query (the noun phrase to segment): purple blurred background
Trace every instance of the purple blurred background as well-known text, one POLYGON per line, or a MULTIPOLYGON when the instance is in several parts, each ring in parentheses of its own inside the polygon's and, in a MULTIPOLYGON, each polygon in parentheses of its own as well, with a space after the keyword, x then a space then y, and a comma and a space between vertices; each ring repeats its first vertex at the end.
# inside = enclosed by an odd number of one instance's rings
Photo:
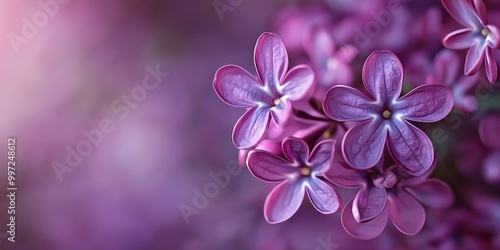
MULTIPOLYGON (((255 179, 247 170, 237 168, 238 152, 231 140, 231 131, 242 110, 228 106, 219 100, 212 88, 213 73, 224 64, 237 64, 253 72, 253 47, 258 36, 265 31, 280 32, 275 23, 280 21, 278 11, 293 3, 283 0, 221 1, 231 8, 220 15, 214 5, 215 1, 123 0, 17 1, 7 0, 0 3, 0 52, 0 132, 4 141, 9 135, 17 138, 16 244, 1 238, 0 249, 182 249, 357 249, 362 245, 380 249, 396 248, 403 240, 412 242, 413 238, 396 233, 396 229, 389 223, 386 234, 368 242, 355 240, 342 229, 338 215, 321 216, 310 206, 303 206, 294 217, 285 223, 270 225, 265 221, 262 212, 265 196, 272 187, 255 179), (80 160, 70 156, 73 166, 66 161, 72 150, 84 149, 88 133, 93 134, 96 142, 80 160), (213 197, 199 198, 198 192, 214 184, 221 175, 230 177, 213 191, 213 197), (105 120, 110 133, 95 134, 105 120), (146 90, 142 84, 145 76, 152 85, 158 79, 158 84, 146 90), (167 73, 149 77, 154 70, 167 73), (137 99, 127 104, 126 96, 137 99)), ((7 225, 7 169, 0 171, 2 187, 0 203, 0 224, 7 225)), ((338 8, 346 13, 371 10, 370 1, 360 1, 359 9, 339 1, 329 1, 332 9, 338 8)), ((354 68, 358 70, 368 51, 362 51, 354 68)), ((400 44, 383 43, 372 47, 388 46, 397 50, 400 44)), ((7 150, 0 150, 0 157, 7 159, 7 150)), ((6 227, 1 226, 0 236, 5 236, 6 227)), ((401 16, 402 29, 408 16, 401 16)), ((428 6, 430 1, 422 1, 422 6, 428 6)))

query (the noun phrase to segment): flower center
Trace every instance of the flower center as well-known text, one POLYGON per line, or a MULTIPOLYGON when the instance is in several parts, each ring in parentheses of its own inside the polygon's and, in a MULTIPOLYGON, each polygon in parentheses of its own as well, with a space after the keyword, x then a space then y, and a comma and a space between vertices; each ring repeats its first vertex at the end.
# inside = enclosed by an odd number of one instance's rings
POLYGON ((278 98, 274 100, 274 105, 277 106, 280 104, 281 100, 282 99, 278 98))
POLYGON ((389 119, 390 118, 392 114, 389 110, 384 110, 386 111, 383 111, 382 115, 385 119, 389 119))
POLYGON ((311 169, 309 167, 305 166, 303 167, 301 167, 300 172, 301 175, 304 176, 310 176, 311 172, 311 169))
POLYGON ((378 187, 384 187, 387 189, 394 187, 398 180, 397 176, 391 171, 387 171, 386 173, 379 175, 375 178, 373 180, 373 184, 378 187))
POLYGON ((483 29, 481 32, 481 34, 485 37, 487 37, 489 35, 489 31, 487 29, 483 29))

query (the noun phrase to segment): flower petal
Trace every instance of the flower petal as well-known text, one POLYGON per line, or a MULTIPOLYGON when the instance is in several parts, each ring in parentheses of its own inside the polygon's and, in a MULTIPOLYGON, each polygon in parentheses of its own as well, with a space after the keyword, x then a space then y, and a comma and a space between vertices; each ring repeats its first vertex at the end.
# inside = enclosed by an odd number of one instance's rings
POLYGON ((383 122, 378 117, 361 123, 353 127, 346 132, 342 145, 342 151, 345 159, 353 168, 361 170, 370 168, 376 165, 382 155, 384 146, 386 141, 387 129, 383 122))
POLYGON ((281 181, 287 179, 287 175, 292 174, 297 171, 295 168, 291 167, 289 162, 277 156, 266 151, 260 150, 252 150, 249 154, 247 158, 247 164, 252 174, 259 179, 266 181, 281 181))
POLYGON ((399 60, 392 52, 386 51, 375 51, 367 58, 362 70, 362 76, 364 85, 366 88, 379 103, 388 104, 388 102, 396 100, 400 96, 401 92, 403 76, 403 69, 399 60))
POLYGON ((419 232, 422 228, 424 224, 425 220, 425 212, 421 204, 405 190, 396 190, 398 191, 389 193, 388 203, 388 207, 389 215, 397 229, 403 233, 409 235, 414 235, 419 232))
POLYGON ((217 94, 223 101, 229 105, 237 107, 251 107, 256 106, 256 104, 266 99, 266 93, 264 92, 262 84, 249 73, 241 67, 234 65, 228 65, 223 67, 222 67, 216 72, 213 83, 213 86, 217 94))
POLYGON ((283 140, 282 147, 284 155, 293 163, 304 164, 306 163, 309 155, 309 148, 307 144, 304 140, 298 139, 299 138, 288 137, 283 140))
POLYGON ((283 81, 282 86, 280 86, 280 91, 284 97, 290 100, 294 101, 301 100, 309 94, 314 90, 315 81, 315 77, 314 73, 310 67, 305 65, 300 65, 291 69, 286 75, 283 81))
POLYGON ((495 151, 491 153, 484 159, 482 166, 482 170, 484 179, 488 181, 490 183, 499 183, 500 181, 500 151, 495 151))
POLYGON ((366 173, 361 171, 355 170, 350 167, 345 163, 334 162, 330 170, 323 176, 327 179, 336 185, 342 187, 349 188, 360 187, 365 184, 365 177, 366 173))
POLYGON ((355 219, 352 213, 353 201, 352 199, 342 211, 341 220, 343 226, 346 231, 352 236, 359 239, 366 240, 372 239, 380 235, 384 229, 386 225, 388 217, 387 209, 384 209, 380 214, 372 220, 364 223, 358 223, 355 219))
POLYGON ((277 125, 282 125, 286 123, 293 114, 293 109, 292 105, 289 100, 285 100, 281 99, 280 100, 279 104, 271 108, 270 107, 272 117, 274 121, 275 121, 277 125))
POLYGON ((465 66, 464 71, 465 75, 473 75, 477 73, 481 65, 484 58, 485 54, 486 43, 481 41, 476 41, 468 51, 465 61, 465 66))
POLYGON ((325 114, 334 120, 339 121, 360 121, 370 119, 376 112, 378 105, 372 100, 368 98, 358 90, 348 86, 342 86, 338 85, 333 87, 327 92, 327 96, 323 102, 323 107, 325 114))
POLYGON ((325 214, 329 214, 334 213, 338 211, 340 207, 340 199, 338 195, 333 188, 328 185, 316 177, 312 177, 308 183, 306 184, 307 190, 308 195, 314 207, 320 212, 325 214))
POLYGON ((365 187, 361 188, 355 197, 352 210, 353 215, 355 219, 358 223, 363 223, 371 220, 377 216, 385 209, 387 200, 387 195, 385 187, 377 187, 370 183, 365 187))
POLYGON ((318 173, 322 173, 326 171, 330 168, 332 164, 334 159, 336 141, 332 140, 323 140, 316 145, 313 149, 309 157, 308 161, 309 165, 314 172, 318 173))
POLYGON ((482 27, 482 24, 471 3, 465 0, 442 0, 442 4, 451 16, 457 21, 464 26, 478 29, 482 27))
POLYGON ((259 37, 255 46, 254 57, 257 72, 264 85, 277 90, 279 83, 283 78, 288 68, 288 57, 287 52, 281 39, 275 34, 266 32, 259 37))
POLYGON ((467 28, 463 29, 457 30, 448 34, 443 40, 443 44, 446 48, 458 50, 460 49, 464 49, 472 47, 476 39, 477 35, 471 28, 467 28))
POLYGON ((443 85, 448 86, 454 83, 457 77, 460 68, 461 63, 460 59, 457 54, 453 51, 445 49, 441 51, 436 55, 433 66, 435 73, 438 82, 434 82, 433 84, 439 84, 443 85))
POLYGON ((420 202, 427 206, 435 208, 444 208, 448 207, 453 203, 454 197, 453 193, 451 189, 447 184, 440 180, 436 179, 429 179, 417 185, 405 187, 405 190, 415 197, 420 202))
POLYGON ((401 165, 404 171, 412 175, 417 176, 424 174, 431 166, 434 158, 434 152, 432 144, 426 134, 416 127, 404 120, 393 122, 389 129, 388 138, 388 145, 389 151, 394 160, 401 165))
POLYGON ((484 26, 485 25, 487 24, 487 14, 485 5, 483 1, 484 0, 473 0, 472 3, 473 1, 474 8, 476 12, 478 17, 484 26))
POLYGON ((310 59, 314 61, 312 62, 318 66, 326 62, 327 58, 333 54, 335 50, 335 46, 333 42, 333 39, 327 28, 323 25, 315 25, 309 28, 304 37, 304 48, 310 59))
POLYGON ((268 108, 258 107, 253 107, 246 112, 237 122, 234 128, 233 133, 233 141, 236 146, 240 149, 247 149, 253 147, 261 141, 269 124, 270 113, 268 108))
POLYGON ((297 211, 301 204, 303 200, 304 194, 304 189, 303 184, 297 181, 289 181, 291 180, 281 183, 275 187, 267 197, 265 202, 264 209, 264 214, 265 218, 269 223, 274 224, 282 222, 288 219, 297 211))
POLYGON ((500 30, 497 26, 491 25, 486 25, 486 29, 488 30, 489 34, 486 39, 486 41, 488 45, 489 46, 496 49, 500 49, 500 30))
POLYGON ((486 72, 488 79, 491 83, 494 83, 497 79, 498 74, 497 71, 498 71, 497 64, 490 48, 486 48, 486 53, 485 51, 486 57, 485 66, 486 72))
POLYGON ((411 91, 396 102, 394 112, 397 114, 401 114, 404 119, 420 122, 435 122, 441 120, 450 112, 453 107, 454 100, 451 91, 446 86, 438 85, 421 85, 411 91))
POLYGON ((481 119, 479 123, 479 134, 482 141, 484 145, 490 148, 495 149, 500 149, 500 130, 499 132, 500 124, 500 115, 494 114, 488 114, 481 119))

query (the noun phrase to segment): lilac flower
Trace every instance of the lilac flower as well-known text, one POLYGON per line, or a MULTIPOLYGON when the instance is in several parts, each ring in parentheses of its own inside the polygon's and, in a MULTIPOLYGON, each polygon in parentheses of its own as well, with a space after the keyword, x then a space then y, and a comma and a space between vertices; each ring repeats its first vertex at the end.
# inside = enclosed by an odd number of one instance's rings
POLYGON ((340 199, 335 190, 319 178, 329 169, 333 161, 335 141, 331 140, 325 140, 317 144, 309 156, 309 148, 305 141, 291 137, 285 139, 282 144, 282 148, 286 159, 281 158, 266 151, 256 149, 250 152, 247 160, 247 164, 251 172, 259 179, 268 182, 280 182, 280 184, 273 189, 265 201, 264 216, 269 223, 279 223, 288 219, 297 211, 301 204, 305 193, 308 195, 314 207, 320 212, 326 214, 330 214, 338 211, 340 204, 340 199))
POLYGON ((346 134, 342 143, 342 151, 346 161, 356 169, 367 169, 374 166, 381 158, 386 141, 391 155, 397 163, 403 167, 405 171, 413 175, 421 175, 430 168, 434 158, 434 153, 431 141, 422 131, 408 122, 408 120, 420 122, 435 122, 446 116, 453 106, 453 97, 451 93, 445 86, 433 85, 426 85, 417 87, 406 95, 400 98, 403 76, 403 68, 395 55, 387 51, 376 51, 369 56, 364 65, 362 74, 364 86, 370 94, 369 98, 356 89, 346 86, 335 86, 330 89, 323 104, 326 115, 337 121, 360 121, 360 123, 351 128, 346 134))
POLYGON ((483 176, 486 180, 492 183, 496 183, 500 184, 500 133, 498 130, 500 127, 500 116, 493 114, 489 114, 482 118, 479 124, 479 134, 482 141, 485 146, 491 150, 484 159, 482 164, 483 176))
POLYGON ((477 83, 478 79, 477 75, 471 76, 464 76, 457 79, 460 65, 460 59, 455 53, 449 50, 443 50, 436 55, 433 65, 433 74, 429 75, 426 80, 426 84, 438 84, 448 86, 452 91, 454 98, 455 107, 466 112, 471 112, 476 110, 478 106, 478 102, 476 97, 467 93, 477 83))
POLYGON ((278 124, 284 123, 292 113, 291 101, 296 101, 305 97, 314 89, 315 81, 314 73, 307 65, 296 66, 287 73, 288 65, 288 56, 282 41, 278 36, 272 33, 264 33, 259 38, 255 47, 254 57, 256 69, 258 74, 257 78, 238 66, 228 65, 221 68, 216 72, 213 84, 215 91, 222 100, 229 105, 236 107, 250 108, 238 121, 233 129, 233 142, 239 149, 245 149, 253 147, 262 140, 271 119, 278 124))
POLYGON ((465 66, 464 70, 466 75, 472 75, 476 74, 481 66, 483 59, 485 60, 486 75, 491 82, 495 82, 497 78, 497 65, 492 53, 492 48, 500 49, 500 30, 495 26, 488 23, 486 9, 482 0, 472 0, 473 4, 468 0, 442 0, 442 3, 452 17, 466 28, 455 31, 447 35, 442 42, 444 46, 451 49, 469 49, 465 61, 465 66))
POLYGON ((342 223, 347 232, 358 239, 371 239, 379 235, 384 229, 388 218, 390 217, 397 229, 404 234, 413 235, 419 232, 425 221, 425 211, 420 203, 436 208, 445 208, 453 203, 453 194, 448 185, 438 179, 427 179, 432 172, 432 168, 420 177, 413 177, 393 166, 383 170, 381 164, 367 171, 363 171, 352 169, 337 162, 325 177, 336 185, 348 188, 360 188, 357 194, 345 207, 341 216, 342 223))

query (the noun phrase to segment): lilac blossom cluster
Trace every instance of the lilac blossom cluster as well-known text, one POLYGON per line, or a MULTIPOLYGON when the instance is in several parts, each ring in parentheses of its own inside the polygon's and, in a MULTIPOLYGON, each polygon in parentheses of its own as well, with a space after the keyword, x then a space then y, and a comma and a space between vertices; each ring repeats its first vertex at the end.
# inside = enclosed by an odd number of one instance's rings
POLYGON ((265 32, 257 40, 254 51, 255 72, 235 65, 222 66, 215 74, 213 86, 220 99, 228 105, 246 110, 233 128, 233 142, 240 151, 239 159, 258 180, 277 184, 264 201, 264 219, 271 224, 284 222, 296 214, 306 195, 315 209, 325 216, 339 212, 341 225, 352 237, 367 240, 378 236, 386 229, 389 219, 397 230, 406 235, 417 235, 422 239, 414 247, 424 246, 453 247, 453 234, 457 224, 467 228, 486 224, 488 243, 482 241, 484 237, 470 236, 471 249, 482 246, 500 246, 500 226, 491 222, 493 218, 499 222, 500 199, 492 194, 500 182, 500 139, 496 130, 500 125, 500 114, 480 108, 480 101, 474 94, 474 88, 483 84, 486 75, 490 86, 497 80, 496 50, 500 48, 500 31, 494 22, 500 21, 493 2, 495 18, 489 17, 483 0, 442 0, 441 5, 431 1, 407 2, 377 0, 368 2, 369 10, 355 7, 358 3, 346 1, 341 4, 302 5, 286 8, 278 18, 276 33, 265 32), (451 112, 472 114, 475 118, 467 123, 479 135, 480 141, 465 139, 457 135, 452 140, 462 142, 451 151, 463 150, 462 161, 456 163, 459 174, 452 181, 444 168, 448 157, 435 154, 443 144, 453 148, 452 142, 443 142, 431 129, 439 126, 457 130, 448 123, 451 112), (438 228, 432 221, 427 229, 426 221, 443 211, 451 212, 434 221, 442 221, 438 228), (479 214, 481 222, 468 223, 467 216, 479 214), (486 180, 489 184, 479 183, 471 172, 481 172, 479 179, 486 180), (346 189, 356 189, 357 193, 346 198, 346 189), (372 12, 374 20, 366 20, 364 12, 372 12), (482 154, 467 151, 472 148, 477 149, 477 143, 482 154), (359 41, 369 39, 369 43, 359 47, 359 41), (470 189, 455 183, 463 180, 470 189), (378 26, 366 25, 378 21, 378 26), (387 6, 396 11, 386 11, 387 6), (297 66, 290 67, 289 60, 297 66), (456 198, 453 191, 460 192, 456 198))

